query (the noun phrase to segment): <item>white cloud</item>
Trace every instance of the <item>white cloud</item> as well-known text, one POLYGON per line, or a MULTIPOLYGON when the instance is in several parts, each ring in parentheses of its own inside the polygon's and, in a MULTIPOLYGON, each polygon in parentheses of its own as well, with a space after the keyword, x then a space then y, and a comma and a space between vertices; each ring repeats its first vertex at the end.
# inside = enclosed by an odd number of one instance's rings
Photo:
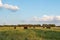
POLYGON ((60 20, 60 16, 56 16, 56 19, 59 20, 60 20))
POLYGON ((43 21, 51 21, 56 18, 54 17, 56 16, 50 16, 44 15, 41 17, 33 16, 30 20, 30 21, 34 21, 38 22, 43 21))
POLYGON ((0 8, 3 7, 7 9, 15 11, 19 9, 19 7, 17 6, 7 4, 3 4, 1 0, 0 1, 0 8))
POLYGON ((42 24, 46 23, 50 23, 59 25, 60 23, 60 16, 52 16, 44 15, 41 17, 33 16, 33 17, 29 19, 24 21, 25 22, 36 23, 42 23, 42 24))
POLYGON ((8 4, 4 4, 4 8, 12 10, 18 10, 20 8, 17 6, 10 5, 8 4))
POLYGON ((4 6, 3 5, 1 1, 1 0, 0 1, 0 7, 4 6))
POLYGON ((52 21, 54 18, 54 16, 51 16, 43 15, 43 17, 39 19, 42 21, 52 21))
POLYGON ((1 7, 4 5, 0 4, 0 8, 1 7))
POLYGON ((35 16, 31 18, 31 20, 39 22, 42 21, 52 21, 57 20, 55 21, 60 21, 60 16, 52 16, 44 15, 41 17, 37 17, 35 16))

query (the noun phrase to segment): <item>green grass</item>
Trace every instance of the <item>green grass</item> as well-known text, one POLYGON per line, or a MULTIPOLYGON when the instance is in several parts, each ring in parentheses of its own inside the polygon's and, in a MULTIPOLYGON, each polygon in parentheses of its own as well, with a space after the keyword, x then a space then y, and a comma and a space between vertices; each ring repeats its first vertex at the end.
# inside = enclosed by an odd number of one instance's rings
POLYGON ((58 31, 47 30, 35 29, 21 29, 19 30, 8 30, 0 31, 0 40, 60 40, 60 32, 58 31))

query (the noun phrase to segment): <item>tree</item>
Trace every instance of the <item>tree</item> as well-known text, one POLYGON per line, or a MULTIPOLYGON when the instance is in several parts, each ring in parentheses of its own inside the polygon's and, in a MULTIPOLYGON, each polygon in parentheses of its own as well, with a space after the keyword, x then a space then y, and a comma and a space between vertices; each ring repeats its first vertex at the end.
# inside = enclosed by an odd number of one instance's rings
POLYGON ((52 27, 49 25, 47 25, 46 28, 49 29, 52 27))
POLYGON ((18 23, 17 27, 21 27, 20 23, 19 25, 18 23))
POLYGON ((48 24, 42 24, 42 26, 44 29, 47 25, 48 24))
POLYGON ((37 24, 37 27, 41 27, 41 25, 39 24, 37 24))
POLYGON ((49 24, 50 27, 55 27, 57 25, 53 24, 49 24))

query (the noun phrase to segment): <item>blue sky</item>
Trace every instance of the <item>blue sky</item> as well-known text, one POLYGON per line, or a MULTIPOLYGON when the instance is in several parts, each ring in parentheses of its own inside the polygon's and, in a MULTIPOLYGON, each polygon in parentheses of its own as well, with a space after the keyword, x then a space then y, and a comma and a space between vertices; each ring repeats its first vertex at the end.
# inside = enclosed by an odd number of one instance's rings
POLYGON ((26 24, 31 23, 32 24, 33 23, 37 24, 40 23, 38 24, 46 23, 50 23, 60 24, 60 23, 58 23, 58 21, 60 22, 60 0, 2 0, 2 5, 3 5, 0 9, 0 24, 24 24, 28 23, 26 24), (9 5, 7 6, 12 5, 12 7, 13 7, 17 6, 18 7, 14 9, 9 7, 10 8, 6 8, 6 5, 4 4, 8 4, 9 5), (57 20, 55 19, 59 19, 57 20), (3 6, 4 6, 4 7, 3 8, 3 6), (51 20, 50 21, 50 19, 51 19, 51 20), (42 20, 44 21, 41 21, 42 20), (53 22, 52 23, 52 21, 53 21, 53 22), (57 22, 57 23, 56 23, 56 22, 57 22))

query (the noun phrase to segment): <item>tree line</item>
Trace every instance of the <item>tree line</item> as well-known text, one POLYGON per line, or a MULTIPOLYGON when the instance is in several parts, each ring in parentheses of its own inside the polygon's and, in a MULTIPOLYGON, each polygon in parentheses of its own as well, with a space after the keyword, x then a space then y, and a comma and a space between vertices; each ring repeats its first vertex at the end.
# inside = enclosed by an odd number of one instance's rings
POLYGON ((36 27, 41 27, 50 29, 52 27, 60 27, 60 26, 56 26, 55 24, 41 24, 43 25, 39 24, 33 24, 35 25, 31 24, 25 24, 23 25, 20 24, 16 25, 0 25, 0 27, 14 27, 15 30, 17 26, 18 27, 24 27, 24 29, 27 29, 28 27, 32 28, 31 27, 35 28, 36 27))

